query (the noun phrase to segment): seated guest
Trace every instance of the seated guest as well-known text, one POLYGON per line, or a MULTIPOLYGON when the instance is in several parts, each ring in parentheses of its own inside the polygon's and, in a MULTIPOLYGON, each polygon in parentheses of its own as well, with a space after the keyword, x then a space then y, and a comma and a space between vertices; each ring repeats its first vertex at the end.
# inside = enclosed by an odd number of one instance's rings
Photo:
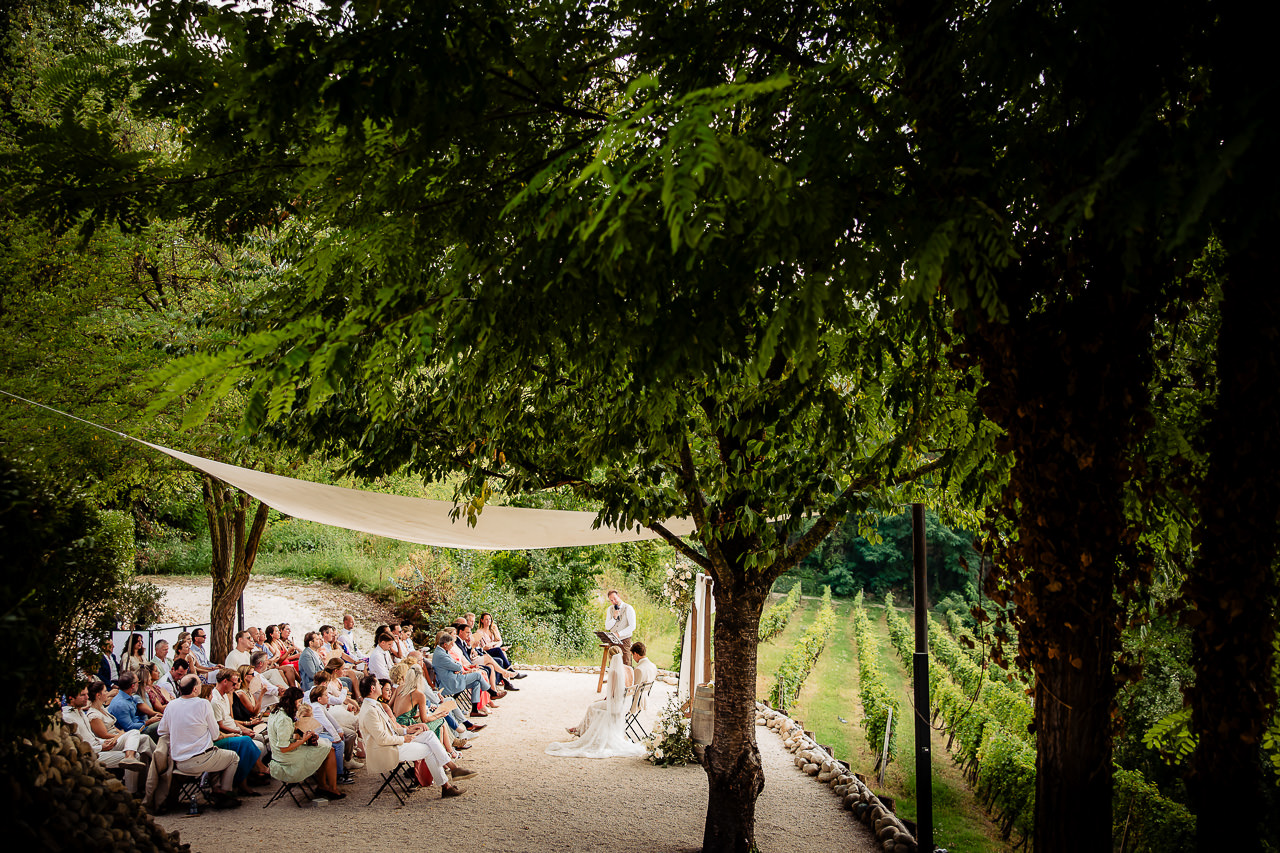
POLYGON ((168 675, 171 664, 167 658, 170 646, 169 641, 161 639, 155 643, 155 655, 150 662, 159 668, 158 678, 162 678, 168 675))
POLYGON ((352 784, 354 779, 345 765, 346 759, 354 754, 356 737, 354 733, 348 734, 339 727, 328 712, 329 695, 326 684, 320 683, 313 687, 308 697, 308 702, 312 715, 320 724, 319 735, 323 741, 327 741, 335 750, 337 781, 341 784, 352 784))
POLYGON ((161 685, 168 693, 168 694, 176 699, 179 694, 178 685, 182 678, 190 672, 188 661, 184 658, 180 658, 175 660, 171 666, 169 673, 161 680, 161 685))
POLYGON ((105 725, 99 716, 97 732, 87 713, 91 705, 90 688, 96 683, 95 695, 99 696, 104 692, 102 683, 96 681, 82 686, 62 712, 63 719, 75 728, 77 735, 91 747, 105 768, 122 767, 126 772, 125 783, 127 788, 136 791, 140 780, 139 772, 146 767, 145 757, 151 756, 155 744, 148 738, 142 737, 139 731, 123 732, 105 725))
POLYGON ((358 702, 360 698, 357 691, 359 674, 355 669, 348 670, 346 661, 340 656, 335 655, 330 657, 325 663, 324 668, 329 674, 330 678, 338 680, 358 702))
POLYGON ((247 630, 238 632, 235 636, 235 649, 227 655, 224 668, 235 670, 250 664, 250 655, 253 650, 253 643, 251 635, 247 630))
MULTIPOLYGON (((274 704, 283 690, 290 686, 280 674, 280 670, 269 668, 269 654, 261 651, 254 651, 250 657, 250 666, 260 684, 264 706, 269 706, 274 704)), ((291 668, 286 667, 286 671, 296 675, 291 668)))
MULTIPOLYGON (((434 689, 425 676, 426 667, 423 654, 420 650, 415 650, 406 656, 405 662, 417 669, 422 676, 418 682, 418 687, 423 693, 429 707, 436 708, 449 698, 442 696, 434 689)), ((452 737, 465 739, 469 737, 468 732, 474 733, 486 727, 482 724, 475 724, 466 719, 466 715, 456 705, 444 718, 452 733, 452 737)))
POLYGON ((354 633, 355 620, 352 614, 348 612, 343 614, 342 623, 343 629, 337 636, 337 641, 346 655, 356 662, 361 661, 361 655, 358 649, 354 633))
POLYGON ((411 621, 405 620, 400 623, 400 632, 399 639, 406 656, 414 651, 416 647, 413 641, 413 633, 414 627, 411 621))
POLYGON ((239 686, 231 695, 231 708, 233 719, 251 729, 266 717, 264 700, 266 697, 264 684, 252 667, 247 664, 236 670, 239 686))
POLYGON ((148 662, 146 655, 144 638, 138 632, 129 636, 124 655, 120 662, 121 671, 136 670, 148 662))
POLYGON ((283 782, 299 782, 309 777, 314 779, 320 792, 327 800, 343 800, 346 795, 338 791, 336 760, 333 748, 320 742, 319 736, 313 732, 305 733, 295 727, 295 717, 302 692, 297 687, 286 689, 268 720, 268 735, 271 748, 271 776, 283 782))
MULTIPOLYGON (((420 669, 402 661, 392 668, 392 684, 395 689, 389 704, 397 722, 400 726, 408 726, 418 723, 425 723, 430 731, 440 739, 447 753, 456 758, 458 750, 471 748, 465 739, 453 740, 451 727, 444 724, 451 708, 429 705, 423 690, 423 679, 420 669)), ((455 702, 448 700, 451 707, 455 702)))
POLYGON ((345 704, 349 701, 353 704, 353 715, 358 713, 360 697, 356 691, 352 689, 353 685, 357 685, 361 673, 354 673, 352 677, 344 673, 350 672, 340 660, 334 659, 325 664, 325 671, 328 676, 330 685, 330 693, 336 695, 338 703, 345 704))
POLYGON ((375 646, 370 654, 368 662, 368 672, 374 675, 379 680, 390 680, 390 671, 394 663, 391 652, 394 645, 394 638, 384 625, 375 635, 375 646))
POLYGON ((393 639, 393 644, 390 650, 391 655, 394 661, 400 662, 409 651, 409 647, 405 644, 401 627, 398 623, 388 626, 387 630, 391 635, 393 639))
POLYGON ((314 683, 314 674, 324 668, 325 660, 321 652, 322 637, 318 632, 312 631, 306 633, 304 637, 304 648, 299 659, 299 667, 300 683, 309 690, 314 683))
POLYGON ((437 738, 421 723, 406 728, 398 725, 384 712, 378 700, 371 698, 378 695, 379 682, 375 675, 367 674, 361 679, 360 688, 364 697, 359 716, 359 723, 366 752, 366 766, 371 773, 386 773, 394 771, 401 761, 425 761, 432 774, 434 784, 442 785, 442 798, 458 796, 465 792, 453 783, 458 780, 476 775, 473 771, 457 766, 450 758, 437 738))
POLYGON ((237 753, 238 762, 233 778, 234 789, 239 793, 248 796, 259 796, 247 786, 251 774, 256 771, 260 782, 269 770, 261 758, 264 747, 256 739, 253 730, 236 720, 232 711, 231 696, 239 686, 239 675, 234 671, 223 668, 216 673, 214 688, 209 700, 220 736, 212 745, 237 753))
POLYGON ((454 643, 454 637, 450 632, 443 630, 437 634, 437 644, 432 654, 432 663, 443 694, 450 697, 470 689, 474 706, 472 716, 482 717, 488 716, 488 712, 482 709, 481 702, 482 695, 486 695, 490 687, 483 674, 473 667, 468 668, 454 659, 450 652, 454 643))
POLYGON ((194 673, 194 661, 191 655, 191 641, 188 636, 187 638, 180 638, 174 643, 173 650, 173 662, 171 666, 180 660, 185 662, 189 672, 194 673))
POLYGON ((471 644, 472 639, 471 628, 464 623, 457 626, 457 639, 456 643, 463 656, 474 665, 485 668, 489 675, 491 682, 499 686, 505 685, 505 690, 516 691, 520 689, 514 685, 515 673, 499 665, 493 657, 484 652, 473 648, 471 644))
MULTIPOLYGON (((480 613, 478 625, 473 631, 473 639, 471 644, 473 649, 478 647, 489 654, 499 663, 508 669, 515 671, 506 650, 501 634, 490 613, 480 613)), ((528 677, 524 673, 517 672, 514 678, 518 679, 528 677)))
POLYGON ((290 665, 296 668, 300 655, 300 650, 296 647, 291 638, 291 626, 287 623, 279 623, 274 642, 268 630, 268 644, 277 655, 276 663, 290 665))
POLYGON ((238 760, 235 752, 214 747, 214 738, 220 735, 211 704, 199 698, 200 680, 195 674, 187 674, 178 681, 178 696, 168 709, 160 724, 159 735, 169 735, 170 757, 177 772, 189 776, 199 777, 209 772, 213 788, 215 808, 237 807, 239 803, 231 793, 238 760))
POLYGON ((158 739, 156 732, 161 715, 157 712, 139 696, 139 686, 138 677, 133 671, 126 671, 120 675, 117 684, 119 690, 109 706, 109 711, 122 731, 138 731, 154 740, 158 739))
POLYGON ((109 636, 102 643, 102 653, 98 673, 98 679, 109 689, 114 688, 116 681, 119 677, 121 671, 119 662, 114 652, 114 639, 109 636))
POLYGON ((346 653, 339 641, 336 629, 330 625, 324 625, 320 629, 323 641, 322 652, 326 660, 339 659, 345 664, 355 665, 358 663, 357 659, 346 653))
POLYGON ((140 686, 139 695, 144 697, 148 705, 158 714, 163 714, 166 706, 174 698, 174 694, 167 692, 164 685, 160 683, 160 673, 159 668, 154 662, 149 662, 137 671, 140 686))
POLYGON ((191 639, 192 643, 189 654, 189 658, 192 665, 192 671, 199 676, 207 683, 213 684, 217 672, 220 668, 211 662, 208 656, 208 651, 206 647, 207 633, 204 628, 196 628, 192 633, 191 639))
POLYGON ((268 678, 282 690, 290 686, 296 686, 299 678, 299 669, 296 659, 291 660, 291 654, 281 639, 279 626, 273 624, 267 626, 263 633, 263 649, 268 655, 267 669, 272 675, 268 678))
POLYGON ((267 652, 264 632, 260 628, 251 626, 248 630, 252 641, 254 650, 267 652))

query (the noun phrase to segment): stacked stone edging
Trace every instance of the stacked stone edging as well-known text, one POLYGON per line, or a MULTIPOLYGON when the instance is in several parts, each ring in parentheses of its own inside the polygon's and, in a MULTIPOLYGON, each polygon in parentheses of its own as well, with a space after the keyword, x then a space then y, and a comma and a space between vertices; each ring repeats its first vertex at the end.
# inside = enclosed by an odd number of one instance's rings
POLYGON ((800 725, 785 714, 757 701, 756 706, 756 725, 773 729, 782 740, 785 748, 795 756, 796 766, 805 773, 830 786, 835 794, 841 797, 845 808, 850 809, 858 819, 870 828, 886 853, 917 853, 919 844, 903 822, 856 776, 805 733, 800 725))

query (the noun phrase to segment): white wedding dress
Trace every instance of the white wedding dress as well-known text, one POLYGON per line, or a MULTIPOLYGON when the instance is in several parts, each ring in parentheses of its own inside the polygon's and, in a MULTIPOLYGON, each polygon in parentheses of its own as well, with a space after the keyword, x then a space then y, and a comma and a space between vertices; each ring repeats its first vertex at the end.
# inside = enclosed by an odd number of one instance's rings
POLYGON ((625 715, 628 704, 625 665, 621 654, 613 656, 608 669, 606 698, 590 704, 579 728, 579 736, 576 740, 565 743, 552 743, 545 750, 546 754, 559 757, 602 758, 643 756, 647 750, 642 744, 634 743, 627 739, 625 732, 625 715))

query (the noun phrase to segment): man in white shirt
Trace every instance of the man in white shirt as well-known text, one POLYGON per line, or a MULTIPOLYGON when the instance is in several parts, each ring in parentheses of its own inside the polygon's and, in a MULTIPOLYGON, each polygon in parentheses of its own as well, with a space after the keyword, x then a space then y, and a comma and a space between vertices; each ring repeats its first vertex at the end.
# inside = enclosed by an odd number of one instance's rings
POLYGON ((631 648, 636 661, 635 670, 634 685, 641 686, 654 682, 657 676, 657 666, 646 657, 647 649, 643 642, 636 641, 631 648))
POLYGON ((352 614, 348 612, 343 614, 342 621, 343 629, 338 635, 338 642, 345 653, 353 659, 357 661, 361 660, 361 655, 358 649, 354 633, 355 620, 352 614))
POLYGON ((612 605, 606 610, 605 619, 605 629, 616 635, 621 641, 621 646, 625 664, 629 666, 634 662, 630 651, 631 637, 636 627, 636 618, 634 608, 622 600, 616 590, 610 590, 607 596, 612 605))
POLYGON ((226 657, 225 667, 236 671, 241 666, 250 665, 253 648, 253 641, 249 630, 244 630, 235 635, 236 648, 226 657))
POLYGON ((394 641, 390 633, 380 633, 375 640, 376 646, 370 655, 368 663, 368 671, 380 680, 390 680, 390 670, 393 665, 390 650, 394 641))
POLYGON ((170 756, 176 770, 183 775, 198 777, 207 771, 213 780, 214 806, 221 808, 237 807, 239 803, 231 793, 238 762, 236 752, 216 748, 213 744, 214 739, 221 736, 211 704, 198 696, 200 681, 197 676, 189 674, 180 680, 178 685, 179 697, 168 704, 160 723, 159 734, 170 738, 170 756))
POLYGON ((216 674, 216 685, 209 700, 220 735, 214 742, 217 747, 235 752, 238 758, 238 764, 233 779, 234 788, 244 795, 257 796, 248 787, 247 781, 251 772, 256 769, 261 776, 267 775, 269 771, 262 759, 266 751, 266 738, 258 739, 252 730, 235 719, 231 709, 232 695, 240 686, 240 676, 236 671, 224 668, 216 674))

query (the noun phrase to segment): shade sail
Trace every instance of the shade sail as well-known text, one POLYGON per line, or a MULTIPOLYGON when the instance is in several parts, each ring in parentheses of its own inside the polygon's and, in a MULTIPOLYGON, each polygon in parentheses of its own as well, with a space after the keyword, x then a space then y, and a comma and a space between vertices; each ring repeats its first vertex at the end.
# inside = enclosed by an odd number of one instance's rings
MULTIPOLYGON (((141 440, 132 439, 236 487, 282 513, 319 523, 420 544, 472 550, 517 550, 612 544, 657 539, 660 535, 646 528, 620 530, 602 525, 595 528, 596 513, 588 512, 486 506, 477 518, 475 526, 469 526, 464 514, 456 521, 451 518, 453 502, 429 500, 321 484, 253 470, 211 460, 141 440)), ((691 519, 668 519, 662 526, 675 535, 688 535, 695 528, 691 519)))

